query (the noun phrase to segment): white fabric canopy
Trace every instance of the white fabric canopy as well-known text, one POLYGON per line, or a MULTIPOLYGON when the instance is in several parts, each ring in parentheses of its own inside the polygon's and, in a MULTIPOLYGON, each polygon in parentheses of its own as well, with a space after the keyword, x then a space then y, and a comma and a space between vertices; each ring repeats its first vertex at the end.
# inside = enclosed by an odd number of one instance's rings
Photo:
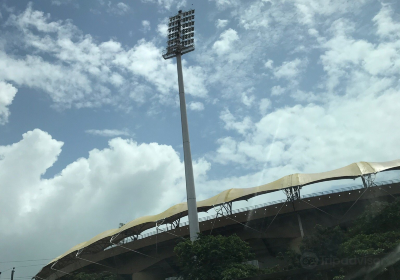
MULTIPOLYGON (((251 188, 234 188, 226 190, 215 196, 205 200, 197 202, 198 211, 206 211, 214 206, 229 202, 244 200, 256 196, 296 186, 303 186, 324 181, 356 178, 364 175, 373 174, 384 171, 400 169, 400 159, 387 162, 357 162, 341 168, 326 172, 319 173, 303 174, 298 173, 285 176, 273 182, 263 185, 251 188)), ((115 242, 122 239, 126 235, 121 233, 130 233, 134 232, 139 233, 155 226, 157 221, 165 219, 175 220, 177 218, 182 217, 187 215, 187 203, 185 202, 173 206, 161 213, 156 215, 141 217, 129 222, 120 228, 106 231, 94 237, 88 241, 79 244, 75 246, 62 255, 51 261, 49 265, 79 250, 87 247, 101 241, 110 240, 112 236, 121 235, 115 242)))

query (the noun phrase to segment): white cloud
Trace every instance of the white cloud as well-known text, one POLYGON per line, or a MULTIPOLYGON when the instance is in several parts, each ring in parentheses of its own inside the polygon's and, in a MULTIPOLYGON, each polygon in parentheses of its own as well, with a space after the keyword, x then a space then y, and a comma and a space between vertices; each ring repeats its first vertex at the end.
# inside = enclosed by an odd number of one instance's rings
POLYGON ((250 107, 254 101, 255 100, 255 96, 250 93, 254 91, 254 88, 251 88, 251 89, 247 91, 242 93, 241 100, 244 105, 248 107, 250 107))
POLYGON ((306 62, 301 60, 297 58, 291 61, 287 61, 283 62, 281 66, 277 67, 274 73, 275 77, 277 78, 281 78, 292 79, 298 76, 301 70, 301 68, 303 68, 306 63, 306 62))
POLYGON ((227 109, 226 109, 220 113, 220 118, 225 124, 225 128, 229 130, 234 130, 238 132, 240 134, 245 135, 250 128, 251 130, 252 124, 251 120, 249 116, 244 117, 242 121, 236 121, 236 117, 227 109))
POLYGON ((239 39, 239 37, 236 31, 230 28, 222 33, 220 36, 219 40, 214 43, 212 48, 218 55, 222 55, 226 53, 231 50, 232 46, 233 43, 239 39))
POLYGON ((169 10, 174 6, 178 9, 183 7, 186 6, 186 0, 141 0, 142 3, 151 3, 156 4, 160 7, 166 10, 169 10))
POLYGON ((280 21, 280 23, 284 23, 286 18, 285 13, 284 15, 280 9, 284 8, 279 4, 275 4, 268 8, 269 4, 264 1, 254 1, 249 5, 245 5, 239 8, 241 10, 239 14, 239 21, 240 25, 244 27, 247 30, 252 30, 261 28, 263 29, 269 27, 270 24, 276 20, 280 21))
MULTIPOLYGON (((141 103, 145 97, 142 93, 132 90, 141 78, 141 82, 146 87, 155 88, 158 93, 154 102, 159 101, 165 104, 173 104, 173 97, 170 93, 177 89, 176 80, 176 70, 172 60, 166 61, 161 57, 161 48, 157 48, 154 43, 141 40, 131 49, 124 49, 120 43, 113 40, 98 43, 89 35, 84 35, 69 21, 51 21, 49 16, 28 6, 24 12, 18 15, 12 15, 7 22, 7 26, 15 28, 23 43, 21 49, 34 48, 33 55, 19 56, 7 53, 0 46, 0 79, 9 81, 19 85, 39 89, 49 94, 57 107, 97 107, 106 104, 118 106, 129 106, 131 100, 141 103), (135 91, 139 95, 132 95, 135 91)), ((195 86, 189 87, 186 93, 205 97, 207 93, 204 72, 200 66, 195 67, 185 67, 185 79, 194 81, 195 86)), ((12 43, 12 40, 3 43, 12 43)))
POLYGON ((130 7, 126 4, 122 2, 115 4, 110 1, 109 1, 107 5, 108 5, 108 11, 115 14, 119 15, 123 15, 129 12, 130 11, 130 7))
POLYGON ((390 6, 386 4, 382 4, 382 7, 380 11, 373 19, 377 27, 377 34, 383 37, 390 37, 392 36, 399 37, 400 31, 400 22, 395 22, 392 17, 393 15, 393 11, 390 6))
POLYGON ((239 4, 237 0, 208 0, 210 1, 214 1, 216 5, 219 9, 223 9, 231 7, 236 6, 239 4))
POLYGON ((217 19, 216 23, 216 27, 219 28, 224 28, 229 22, 229 20, 227 20, 217 19))
POLYGON ((265 65, 265 68, 269 69, 273 69, 273 60, 269 59, 266 63, 265 61, 264 67, 265 65))
POLYGON ((200 111, 204 110, 204 106, 203 103, 199 102, 190 102, 189 107, 191 110, 196 111, 200 111))
POLYGON ((3 125, 8 122, 8 118, 10 114, 8 106, 11 105, 14 98, 18 90, 10 84, 2 81, 0 81, 0 125, 3 125))
POLYGON ((145 33, 151 30, 151 28, 150 21, 147 20, 143 20, 142 23, 142 31, 145 33))
MULTIPOLYGON (((371 75, 385 76, 389 79, 395 79, 399 72, 400 68, 400 42, 399 37, 394 36, 390 36, 390 32, 386 34, 378 27, 376 35, 381 36, 388 36, 388 40, 376 44, 363 39, 354 39, 351 35, 354 31, 352 24, 344 20, 337 20, 331 28, 332 37, 323 44, 325 51, 321 56, 321 62, 327 74, 327 90, 332 91, 338 86, 354 76, 347 74, 349 68, 354 69, 354 73, 357 73, 361 75, 365 72, 371 75)), ((391 14, 386 11, 387 7, 382 7, 378 18, 382 18, 382 13, 391 14)), ((393 23, 392 19, 386 19, 386 25, 389 26, 388 21, 393 23)), ((373 21, 379 22, 376 16, 373 21)))
POLYGON ((295 101, 300 102, 310 103, 319 101, 323 100, 323 97, 316 94, 312 92, 307 92, 300 90, 295 90, 295 91, 290 94, 290 95, 295 101))
MULTIPOLYGON (((64 4, 65 6, 65 4, 69 4, 75 0, 51 0, 51 4, 53 5, 60 6, 64 4)), ((77 5, 76 3, 75 5, 77 5)))
POLYGON ((222 138, 218 139, 217 143, 219 144, 217 151, 216 150, 217 155, 214 159, 215 162, 222 164, 226 164, 234 162, 234 163, 245 164, 246 162, 246 158, 243 154, 243 153, 238 152, 238 143, 231 137, 224 137, 226 138, 222 138))
POLYGON ((264 98, 260 100, 259 109, 260 113, 263 115, 265 115, 268 110, 269 110, 271 106, 271 102, 268 98, 264 98))
POLYGON ((330 16, 335 15, 339 16, 348 13, 359 11, 361 7, 369 2, 368 0, 362 0, 350 1, 342 0, 330 1, 306 0, 294 0, 293 3, 297 11, 297 16, 300 23, 307 25, 315 25, 317 20, 321 20, 325 19, 330 16))
POLYGON ((122 2, 119 2, 117 5, 117 7, 123 11, 124 12, 130 11, 128 10, 130 9, 129 6, 122 2))
POLYGON ((285 88, 284 88, 280 86, 273 86, 271 89, 271 96, 277 96, 281 95, 285 92, 285 88))
POLYGON ((168 18, 164 18, 161 23, 157 25, 157 31, 160 36, 164 38, 167 38, 168 34, 168 18))
MULTIPOLYGON (((397 144, 400 140, 400 132, 391 128, 395 127, 400 115, 396 102, 400 95, 398 90, 391 89, 385 91, 378 96, 371 94, 361 94, 355 97, 337 97, 324 106, 310 104, 306 106, 297 105, 276 110, 263 117, 257 122, 247 122, 245 128, 248 132, 242 134, 247 136, 242 139, 231 139, 221 138, 215 161, 225 163, 234 162, 257 168, 266 164, 270 166, 283 166, 289 164, 299 171, 317 172, 345 165, 355 161, 383 161, 396 159, 400 153, 400 149, 397 144)), ((222 117, 226 121, 225 129, 231 129, 236 124, 233 117, 225 111, 222 117)))
POLYGON ((98 130, 94 129, 90 129, 85 131, 86 133, 98 136, 108 137, 127 136, 132 135, 125 129, 126 130, 108 129, 98 130))
MULTIPOLYGON (((186 200, 185 190, 184 167, 177 153, 172 147, 155 143, 145 144, 117 138, 109 141, 109 147, 101 150, 93 149, 86 158, 80 158, 70 164, 54 177, 46 179, 40 178, 56 161, 62 150, 63 143, 52 138, 48 133, 35 129, 24 134, 22 140, 11 145, 0 147, 0 190, 2 194, 0 200, 3 209, 0 213, 0 238, 9 242, 0 242, 0 252, 8 252, 9 259, 20 259, 24 256, 35 256, 35 259, 56 257, 75 245, 89 239, 103 231, 117 227, 119 222, 126 222, 144 215, 159 213, 172 205, 186 200), (24 250, 12 250, 12 248, 24 248, 24 250)), ((210 164, 203 159, 194 162, 194 171, 196 182, 200 182, 206 178, 206 173, 210 168, 210 164)), ((21 275, 27 275, 22 268, 18 270, 21 275)))
MULTIPOLYGON (((357 161, 384 161, 399 158, 400 149, 397 144, 400 140, 400 132, 393 130, 400 116, 396 100, 400 98, 399 72, 400 68, 400 39, 393 32, 385 33, 377 27, 375 35, 383 37, 383 41, 369 41, 351 36, 357 29, 353 22, 345 19, 340 19, 335 21, 325 35, 325 39, 319 41, 323 47, 320 62, 328 78, 315 82, 316 87, 312 90, 301 90, 290 86, 285 88, 277 86, 272 89, 271 95, 278 95, 287 90, 291 92, 290 96, 305 105, 285 105, 269 112, 257 121, 249 120, 241 137, 222 137, 216 142, 220 144, 215 154, 214 161, 228 165, 235 163, 240 167, 251 167, 257 170, 264 168, 287 168, 295 172, 317 172, 333 169, 357 161)), ((296 58, 275 69, 277 78, 295 79, 303 68, 303 59, 296 58)), ((225 129, 232 130, 238 121, 229 113, 223 111, 220 116, 225 122, 225 129)), ((390 25, 389 30, 393 30, 398 22, 391 18, 386 18, 386 25, 390 25)), ((373 22, 378 22, 377 16, 373 22)))

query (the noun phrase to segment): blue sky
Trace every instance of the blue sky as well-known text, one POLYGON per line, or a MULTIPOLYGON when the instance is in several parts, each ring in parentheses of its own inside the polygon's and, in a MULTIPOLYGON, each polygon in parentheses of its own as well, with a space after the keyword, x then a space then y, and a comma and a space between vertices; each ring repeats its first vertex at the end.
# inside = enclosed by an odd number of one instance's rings
MULTIPOLYGON (((54 0, 29 2, 3 0, 0 5, 0 149, 0 240, 11 240, 7 243, 0 241, 0 260, 53 258, 74 245, 90 238, 98 233, 143 215, 158 213, 173 204, 185 201, 183 157, 175 59, 164 61, 161 54, 166 42, 167 19, 179 10, 196 9, 195 38, 196 50, 184 56, 184 76, 192 150, 198 199, 204 199, 228 188, 260 185, 294 172, 322 172, 360 161, 387 161, 400 158, 400 134, 398 130, 400 87, 400 4, 396 1, 348 0, 324 1, 315 0, 265 1, 213 0, 205 1, 169 0, 101 1, 54 0)), ((21 277, 35 273, 39 267, 19 269, 21 277)), ((320 191, 330 185, 307 187, 306 192, 320 191)), ((398 178, 398 173, 392 173, 383 178, 398 178)), ((0 271, 8 268, 6 264, 0 264, 0 271)))

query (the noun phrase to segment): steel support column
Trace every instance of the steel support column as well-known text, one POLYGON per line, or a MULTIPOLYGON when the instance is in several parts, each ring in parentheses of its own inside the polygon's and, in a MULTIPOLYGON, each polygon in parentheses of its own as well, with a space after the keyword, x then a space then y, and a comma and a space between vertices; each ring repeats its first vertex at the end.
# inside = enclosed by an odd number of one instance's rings
POLYGON ((190 234, 190 240, 195 241, 199 232, 200 232, 199 226, 197 209, 195 188, 193 170, 190 143, 188 125, 184 87, 181 58, 181 54, 176 54, 178 78, 179 90, 180 105, 182 128, 183 147, 184 153, 185 172, 186 182, 187 199, 188 209, 189 228, 190 234))

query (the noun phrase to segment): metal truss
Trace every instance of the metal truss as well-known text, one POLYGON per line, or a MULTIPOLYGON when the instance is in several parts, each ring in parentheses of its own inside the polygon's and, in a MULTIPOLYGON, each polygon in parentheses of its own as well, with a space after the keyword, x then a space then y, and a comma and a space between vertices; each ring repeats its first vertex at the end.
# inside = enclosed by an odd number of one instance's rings
MULTIPOLYGON (((276 217, 279 213, 283 206, 284 205, 287 203, 291 203, 293 208, 294 213, 296 211, 295 206, 295 202, 301 200, 301 195, 300 191, 302 186, 294 186, 289 188, 283 189, 283 190, 286 195, 287 199, 285 203, 284 203, 279 211, 275 216, 271 223, 270 224, 267 229, 269 228, 269 227, 275 219, 276 217)), ((297 216, 300 233, 302 238, 304 237, 304 232, 302 222, 299 213, 297 213, 296 216, 297 216)))
POLYGON ((373 174, 362 175, 361 178, 365 189, 366 188, 375 187, 377 186, 374 181, 375 181, 376 175, 375 173, 371 173, 373 174))
POLYGON ((293 187, 292 187, 284 189, 283 190, 287 197, 287 202, 293 202, 297 200, 300 200, 300 194, 301 186, 295 186, 293 187))
POLYGON ((289 188, 283 189, 283 190, 287 198, 286 203, 291 202, 293 207, 294 212, 295 211, 295 207, 294 203, 295 201, 299 201, 301 198, 300 189, 301 191, 301 186, 294 186, 289 188))
MULTIPOLYGON (((131 233, 130 234, 126 233, 125 234, 124 233, 125 237, 121 239, 118 243, 119 244, 124 244, 136 241, 138 240, 141 235, 142 237, 141 233, 143 230, 144 225, 140 225, 139 227, 135 228, 135 230, 131 233)), ((110 242, 114 241, 119 235, 124 235, 120 233, 117 234, 113 236, 112 237, 110 242)))
POLYGON ((215 210, 217 214, 216 215, 216 219, 219 215, 220 216, 232 215, 232 202, 226 202, 228 203, 219 204, 221 205, 214 206, 214 210, 215 210))
POLYGON ((232 202, 228 202, 215 206, 215 205, 213 206, 215 211, 216 211, 216 216, 215 216, 212 228, 210 232, 210 236, 212 232, 215 225, 215 222, 219 216, 225 216, 232 215, 232 202))
POLYGON ((340 220, 344 219, 344 218, 347 214, 361 198, 367 191, 369 189, 372 187, 377 187, 376 183, 374 181, 376 177, 376 174, 372 173, 373 174, 362 175, 361 178, 364 186, 364 190, 351 206, 343 215, 340 219, 340 220))
POLYGON ((176 229, 180 227, 180 218, 176 219, 176 220, 171 222, 170 225, 171 225, 171 229, 176 229))

